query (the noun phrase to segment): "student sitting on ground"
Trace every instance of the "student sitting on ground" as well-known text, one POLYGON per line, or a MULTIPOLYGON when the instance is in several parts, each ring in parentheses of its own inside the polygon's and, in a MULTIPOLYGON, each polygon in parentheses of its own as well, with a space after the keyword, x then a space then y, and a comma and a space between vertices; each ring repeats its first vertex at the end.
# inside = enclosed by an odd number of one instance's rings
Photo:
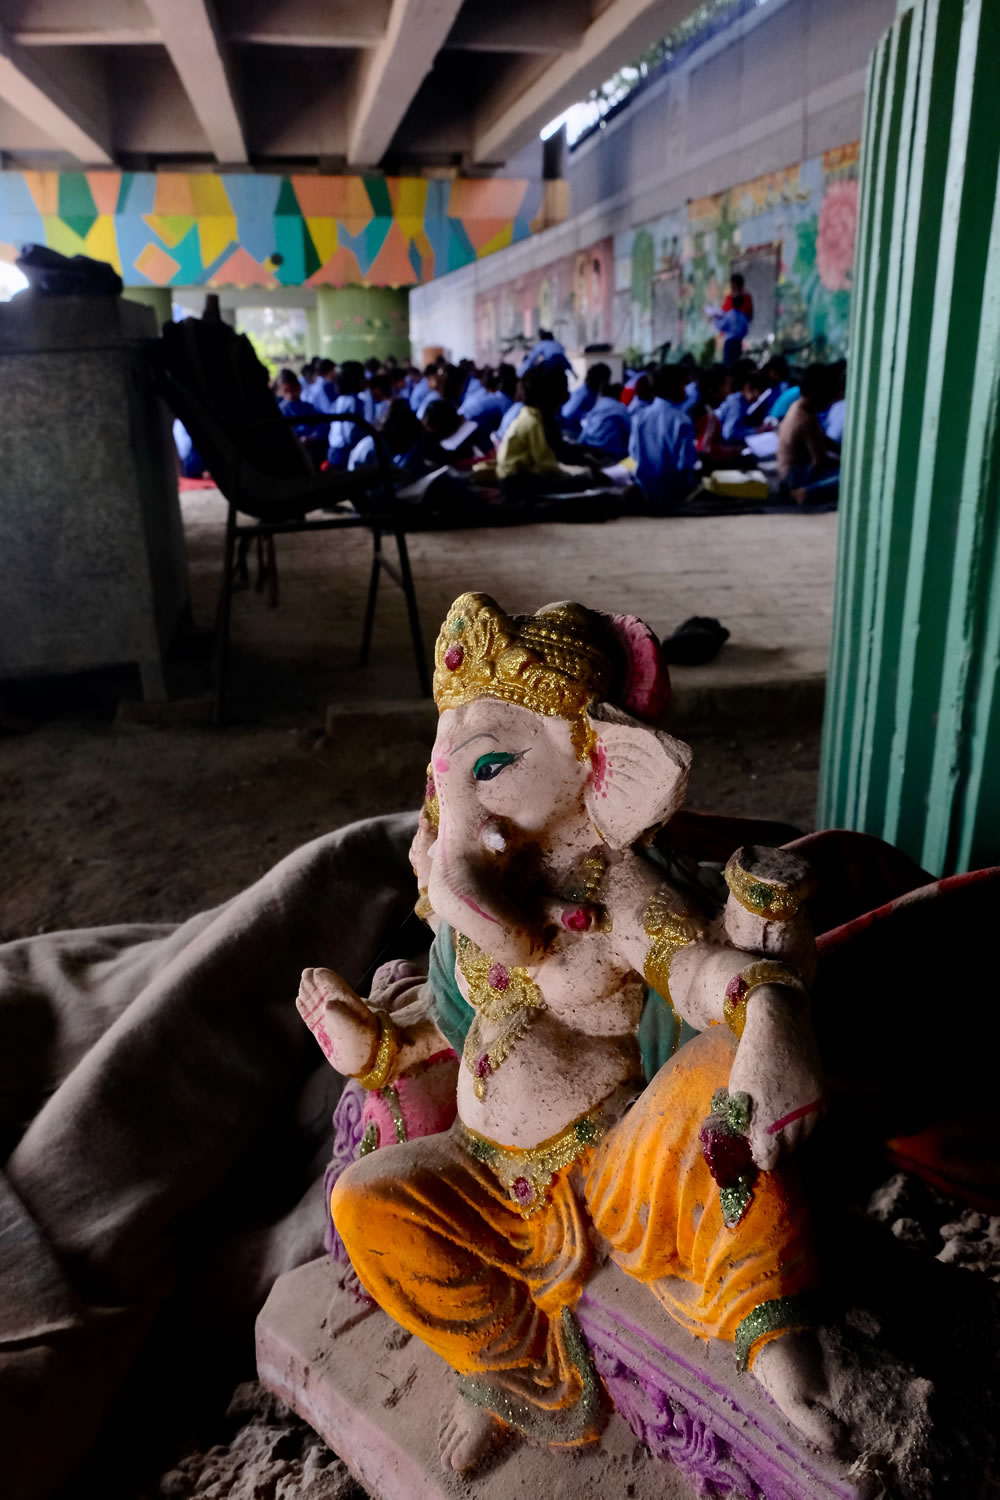
POLYGON ((650 406, 640 411, 633 422, 628 452, 636 465, 636 481, 652 512, 678 503, 694 488, 694 471, 696 459, 694 424, 681 407, 685 397, 684 371, 677 365, 663 365, 656 371, 653 380, 653 400, 650 406))
MULTIPOLYGON (((279 372, 275 382, 276 394, 281 414, 286 417, 310 417, 322 415, 313 404, 302 399, 300 379, 291 369, 283 368, 279 372)), ((326 453, 326 439, 322 424, 304 423, 295 425, 293 430, 316 463, 321 463, 326 453)))
POLYGON ((627 455, 631 429, 629 412, 621 401, 621 384, 607 384, 590 412, 582 419, 580 434, 580 445, 588 459, 603 467, 621 462, 627 455))
POLYGON ((627 407, 631 423, 641 410, 650 405, 653 399, 652 382, 651 376, 644 371, 635 378, 632 397, 627 407))
POLYGON ((485 369, 482 374, 478 390, 466 395, 458 410, 463 418, 476 423, 478 437, 483 447, 488 448, 493 434, 499 426, 504 415, 512 404, 512 399, 500 389, 500 375, 497 370, 485 369))
POLYGON ((312 387, 311 401, 321 412, 331 412, 339 393, 337 378, 337 367, 331 359, 325 358, 318 361, 312 387))
POLYGON ((530 500, 544 495, 584 490, 599 482, 589 466, 564 464, 557 456, 561 443, 557 420, 559 411, 566 398, 566 380, 563 371, 541 367, 529 371, 523 380, 524 404, 501 441, 496 461, 496 472, 506 499, 530 500))
POLYGON ((829 446, 839 451, 842 447, 846 414, 846 361, 841 360, 830 366, 828 395, 832 398, 830 405, 819 414, 819 421, 826 435, 829 446))
POLYGON ((410 396, 410 404, 414 414, 418 412, 426 397, 432 388, 432 379, 436 380, 438 368, 437 363, 430 363, 424 367, 423 374, 413 387, 410 396))
POLYGON ((584 381, 569 395, 560 412, 560 424, 566 436, 572 438, 579 438, 582 420, 592 411, 602 390, 609 383, 611 376, 611 369, 606 363, 598 362, 587 370, 584 381))
POLYGON ((749 432, 757 430, 764 419, 767 403, 761 400, 767 388, 764 375, 748 361, 742 361, 733 368, 733 389, 719 408, 722 441, 728 445, 743 444, 749 432))
MULTIPOLYGON (((394 465, 413 477, 419 477, 425 470, 423 456, 425 431, 406 399, 398 398, 391 401, 388 412, 379 430, 394 465)), ((377 463, 376 441, 372 435, 366 433, 352 449, 347 462, 350 471, 377 463)))
POLYGON ((802 374, 800 395, 780 424, 778 438, 777 467, 783 492, 800 504, 823 499, 835 498, 839 479, 839 456, 833 452, 818 419, 820 413, 828 403, 829 377, 827 367, 813 364, 802 374))
MULTIPOLYGON (((361 394, 365 386, 364 369, 358 361, 344 361, 340 368, 338 383, 339 392, 331 407, 331 414, 335 416, 356 416, 369 421, 361 394)), ((346 468, 351 451, 363 435, 362 431, 353 424, 345 421, 332 421, 329 428, 327 460, 331 468, 341 470, 346 468)))
POLYGON ((387 418, 393 397, 393 383, 392 376, 388 373, 384 372, 375 375, 371 378, 368 388, 368 394, 371 398, 373 409, 371 424, 377 427, 381 427, 387 418))
POLYGON ((739 461, 743 448, 742 441, 728 445, 722 438, 722 424, 718 410, 728 397, 731 384, 731 374, 722 364, 716 364, 701 372, 699 383, 699 400, 687 411, 695 427, 696 449, 705 472, 710 472, 719 467, 730 467, 739 461))

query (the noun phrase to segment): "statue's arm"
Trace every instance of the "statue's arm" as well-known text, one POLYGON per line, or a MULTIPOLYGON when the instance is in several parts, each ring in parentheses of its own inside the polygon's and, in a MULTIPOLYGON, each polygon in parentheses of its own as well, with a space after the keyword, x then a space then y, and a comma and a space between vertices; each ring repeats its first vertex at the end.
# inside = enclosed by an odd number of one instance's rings
POLYGON ((632 854, 615 869, 609 889, 613 933, 622 956, 672 1005, 679 1016, 700 1032, 715 1024, 729 1025, 738 1039, 729 1092, 748 1092, 753 1102, 749 1135, 755 1160, 761 1168, 773 1168, 782 1151, 793 1147, 813 1128, 822 1106, 822 1069, 812 1028, 807 985, 815 970, 815 946, 805 912, 780 923, 752 916, 732 896, 722 916, 708 923, 692 913, 681 895, 661 879, 656 868, 632 854))

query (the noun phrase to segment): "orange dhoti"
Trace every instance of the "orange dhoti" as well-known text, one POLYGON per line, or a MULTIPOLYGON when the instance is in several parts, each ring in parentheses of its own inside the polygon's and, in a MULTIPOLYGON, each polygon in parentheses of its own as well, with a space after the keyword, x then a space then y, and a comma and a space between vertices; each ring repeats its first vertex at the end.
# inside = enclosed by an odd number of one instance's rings
POLYGON ((593 1264, 591 1223, 625 1272, 644 1282, 680 1324, 698 1337, 735 1341, 750 1358, 771 1338, 802 1322, 795 1299, 815 1283, 815 1265, 803 1211, 792 1181, 781 1171, 757 1176, 749 1205, 736 1226, 729 1228, 698 1137, 717 1090, 727 1087, 736 1041, 721 1026, 692 1039, 663 1067, 623 1118, 551 1179, 543 1207, 525 1217, 487 1164, 471 1156, 460 1124, 450 1132, 377 1151, 347 1169, 331 1196, 334 1220, 362 1283, 388 1314, 426 1343, 459 1373, 464 1393, 522 1432, 552 1443, 576 1444, 595 1438, 601 1426, 601 1400, 596 1376, 572 1312, 593 1264))

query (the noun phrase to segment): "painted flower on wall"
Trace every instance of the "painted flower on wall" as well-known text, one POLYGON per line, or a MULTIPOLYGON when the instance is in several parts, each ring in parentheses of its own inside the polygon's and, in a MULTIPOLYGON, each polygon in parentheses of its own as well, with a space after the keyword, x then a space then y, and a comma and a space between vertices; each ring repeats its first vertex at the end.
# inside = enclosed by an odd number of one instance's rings
POLYGON ((823 286, 831 291, 844 291, 850 289, 857 224, 858 184, 856 180, 834 182, 826 190, 819 213, 816 252, 817 269, 823 286))

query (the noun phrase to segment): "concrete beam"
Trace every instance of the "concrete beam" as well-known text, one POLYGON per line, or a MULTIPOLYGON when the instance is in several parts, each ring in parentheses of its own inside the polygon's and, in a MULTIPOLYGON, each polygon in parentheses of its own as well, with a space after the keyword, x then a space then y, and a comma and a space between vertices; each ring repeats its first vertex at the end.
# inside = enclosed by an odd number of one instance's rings
POLYGON ((518 0, 498 6, 464 7, 448 39, 448 50, 514 53, 550 53, 574 50, 580 46, 588 23, 590 6, 585 0, 518 0))
POLYGON ((248 162, 248 153, 230 71, 227 45, 219 27, 212 0, 147 0, 147 5, 213 152, 220 164, 248 162))
POLYGON ((352 166, 375 166, 383 158, 406 112, 449 33, 461 8, 462 0, 393 0, 387 31, 376 48, 360 59, 355 93, 348 114, 349 123, 348 164, 352 166))
POLYGON ((390 0, 366 0, 363 5, 354 0, 278 0, 242 0, 237 6, 230 6, 225 26, 231 41, 243 44, 309 47, 374 48, 386 32, 390 15, 390 0))
POLYGON ((538 73, 513 74, 482 102, 478 116, 474 159, 478 162, 502 161, 522 146, 550 120, 636 57, 644 48, 665 35, 691 11, 691 0, 612 0, 585 30, 578 48, 559 57, 538 73))
POLYGON ((106 111, 102 120, 94 111, 70 97, 65 88, 41 67, 37 60, 4 29, 0 26, 0 97, 32 122, 54 142, 87 165, 113 165, 110 129, 106 111))

